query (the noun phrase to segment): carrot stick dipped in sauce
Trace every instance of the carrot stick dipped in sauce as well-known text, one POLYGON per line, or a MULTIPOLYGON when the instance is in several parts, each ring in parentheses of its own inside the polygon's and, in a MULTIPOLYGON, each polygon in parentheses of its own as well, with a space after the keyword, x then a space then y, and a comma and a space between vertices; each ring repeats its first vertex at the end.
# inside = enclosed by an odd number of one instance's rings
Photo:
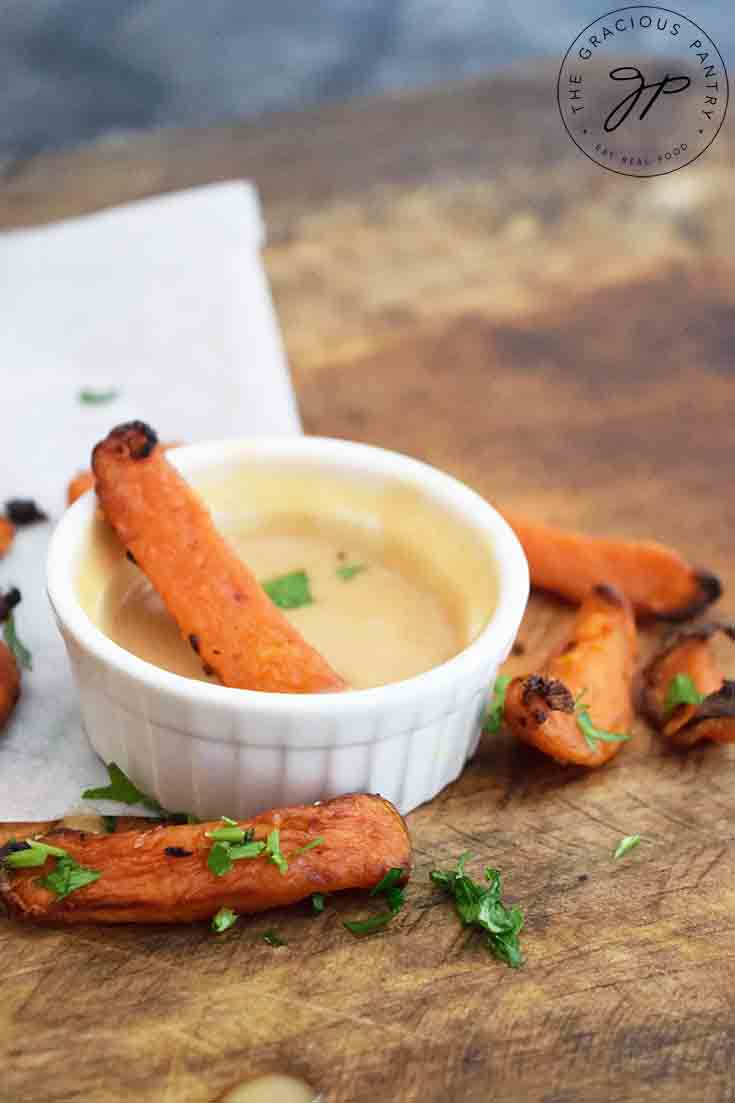
POLYGON ((102 835, 57 828, 39 838, 7 843, 0 853, 0 896, 12 917, 43 923, 180 923, 212 918, 222 906, 244 915, 293 904, 316 893, 375 888, 390 870, 401 870, 401 882, 407 881, 411 866, 411 845, 405 822, 392 804, 377 796, 356 793, 319 804, 268 811, 244 822, 223 821, 182 826, 160 825, 102 835))
POLYGON ((214 673, 225 686, 273 692, 310 693, 347 689, 345 681, 301 635, 269 599, 248 567, 242 562, 216 528, 205 505, 166 458, 153 430, 140 421, 119 426, 94 448, 92 462, 98 497, 106 517, 136 564, 143 570, 179 627, 181 633, 201 659, 206 673, 214 673))
POLYGON ((720 597, 722 588, 718 578, 709 571, 693 569, 675 550, 651 541, 631 541, 594 537, 530 521, 514 514, 503 513, 522 545, 529 564, 532 585, 550 591, 574 603, 580 603, 592 587, 602 578, 628 596, 638 615, 674 621, 691 619, 720 597))
POLYGON ((735 682, 725 680, 718 666, 710 644, 711 637, 720 631, 735 641, 735 625, 713 622, 687 629, 672 637, 649 663, 643 672, 642 709, 652 725, 678 746, 690 746, 703 740, 725 743, 735 742, 735 682))
POLYGON ((566 646, 552 655, 540 673, 514 679, 506 689, 504 717, 515 736, 561 762, 593 767, 601 765, 617 754, 629 736, 628 732, 633 720, 631 692, 637 651, 637 638, 632 607, 627 598, 612 586, 600 583, 583 600, 566 646))
MULTIPOLYGON (((95 479, 93 471, 90 469, 78 471, 69 483, 67 489, 67 506, 73 505, 76 500, 89 490, 95 487, 95 479)), ((164 452, 180 446, 180 442, 170 442, 159 445, 164 452)))

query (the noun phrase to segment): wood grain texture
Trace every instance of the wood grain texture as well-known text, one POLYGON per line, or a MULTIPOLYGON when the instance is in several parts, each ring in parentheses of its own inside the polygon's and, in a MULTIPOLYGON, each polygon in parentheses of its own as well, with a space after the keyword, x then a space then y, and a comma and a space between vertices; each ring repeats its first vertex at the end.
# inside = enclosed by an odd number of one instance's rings
MULTIPOLYGON (((500 80, 218 132, 177 134, 17 165, 0 192, 0 212, 6 225, 53 217, 177 186, 252 171, 261 187, 275 239, 266 254, 308 430, 365 440, 411 453, 452 471, 499 505, 594 531, 658 537, 735 583, 730 453, 735 292, 728 255, 732 242, 732 148, 725 134, 696 165, 655 182, 616 177, 586 163, 557 127, 550 84, 544 75, 533 81, 500 80)), ((409 819, 418 862, 404 911, 384 934, 358 943, 340 925, 365 907, 359 898, 334 899, 320 918, 301 907, 246 922, 218 939, 207 928, 40 931, 0 922, 2 1099, 108 1103, 130 1096, 144 1103, 207 1103, 236 1081, 274 1068, 294 1071, 321 1089, 328 1103, 486 1103, 490 1098, 529 1103, 639 1103, 662 1100, 732 1101, 732 994, 735 971, 735 749, 711 747, 675 752, 638 722, 634 739, 608 767, 594 773, 559 767, 503 734, 485 740, 460 780, 409 819), (467 851, 504 872, 508 896, 525 909, 527 966, 515 973, 491 960, 428 883, 428 872, 467 851), (641 833, 642 845, 618 863, 610 857, 620 837, 641 833), (259 937, 272 926, 289 944, 274 950, 259 937)), ((526 652, 508 662, 507 673, 525 673, 563 632, 571 614, 560 604, 535 595, 520 634, 526 652)), ((735 659, 725 645, 721 658, 732 677, 735 659)), ((643 657, 656 639, 647 631, 643 657)))

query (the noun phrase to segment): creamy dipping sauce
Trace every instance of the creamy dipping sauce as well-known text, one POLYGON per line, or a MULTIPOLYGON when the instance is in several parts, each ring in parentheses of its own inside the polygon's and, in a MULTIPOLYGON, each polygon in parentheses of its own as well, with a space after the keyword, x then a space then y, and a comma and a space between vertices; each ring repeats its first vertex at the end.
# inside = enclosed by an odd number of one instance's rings
MULTIPOLYGON (((222 529, 236 550, 261 583, 295 571, 306 571, 313 603, 283 611, 302 634, 356 690, 392 683, 420 674, 455 656, 469 641, 460 595, 446 579, 441 579, 404 544, 358 524, 283 514, 222 529)), ((100 604, 100 627, 112 640, 139 657, 171 672, 206 681, 201 665, 142 572, 126 560, 119 560, 114 566, 100 604)))

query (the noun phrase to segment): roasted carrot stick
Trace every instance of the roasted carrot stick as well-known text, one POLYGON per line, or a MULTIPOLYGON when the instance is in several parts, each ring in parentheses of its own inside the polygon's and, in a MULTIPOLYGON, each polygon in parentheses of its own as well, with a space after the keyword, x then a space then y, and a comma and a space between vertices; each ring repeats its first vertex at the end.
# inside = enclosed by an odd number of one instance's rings
POLYGON ((711 637, 720 630, 735 641, 735 625, 712 621, 686 630, 672 637, 647 665, 642 676, 642 708, 651 724, 677 745, 689 746, 706 739, 718 742, 735 742, 735 682, 726 681, 718 667, 710 645, 711 637))
POLYGON ((38 922, 69 923, 172 923, 208 919, 223 905, 245 915, 295 903, 313 894, 374 887, 392 867, 402 869, 407 880, 411 865, 411 845, 406 825, 394 806, 377 796, 361 794, 340 797, 324 803, 269 811, 236 826, 245 831, 253 830, 253 842, 266 842, 275 828, 279 830, 278 847, 287 867, 274 863, 267 850, 232 862, 229 871, 218 877, 208 863, 215 841, 209 833, 223 827, 222 822, 181 826, 157 826, 105 835, 58 829, 37 840, 47 846, 60 849, 84 870, 100 876, 63 896, 40 883, 64 859, 52 856, 35 868, 10 868, 4 863, 0 894, 12 916, 38 922))
POLYGON ((721 596, 722 589, 719 579, 709 571, 694 569, 672 549, 652 541, 626 541, 589 536, 530 521, 512 514, 504 513, 506 518, 520 540, 529 563, 532 585, 551 591, 575 603, 580 603, 593 585, 603 578, 625 593, 639 615, 675 621, 690 619, 721 596))
MULTIPOLYGON (((95 484, 95 478, 93 473, 90 469, 79 471, 70 482, 67 488, 67 506, 71 506, 80 497, 89 490, 93 488, 95 484)), ((159 445, 164 452, 180 446, 180 442, 170 442, 159 445)))
POLYGON ((206 672, 215 674, 226 686, 274 692, 307 693, 345 689, 347 684, 302 637, 260 587, 256 579, 217 530, 205 505, 166 459, 153 431, 141 421, 119 426, 93 450, 93 464, 99 500, 118 537, 156 589, 183 636, 201 658, 206 672))
MULTIPOLYGON (((15 707, 20 696, 21 674, 14 654, 4 641, 0 640, 0 731, 5 726, 15 707)), ((4 594, 0 593, 0 625, 4 622, 21 599, 20 592, 16 589, 12 589, 4 594)))
POLYGON ((9 519, 4 516, 0 516, 0 558, 7 554, 13 542, 15 534, 15 527, 9 519))
POLYGON ((541 673, 514 679, 507 688, 504 716, 514 735, 561 762, 598 767, 617 754, 626 738, 633 719, 631 693, 637 650, 637 639, 632 607, 626 597, 612 586, 600 584, 594 587, 582 603, 567 643, 552 655, 541 673))

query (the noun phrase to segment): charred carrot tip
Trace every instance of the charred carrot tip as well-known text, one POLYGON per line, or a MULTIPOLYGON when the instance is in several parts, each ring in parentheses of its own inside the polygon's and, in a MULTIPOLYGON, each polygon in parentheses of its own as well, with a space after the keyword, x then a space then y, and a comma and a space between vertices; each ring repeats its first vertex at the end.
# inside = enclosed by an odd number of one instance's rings
MULTIPOLYGON (((132 459, 139 460, 147 458, 152 452, 158 443, 158 434, 147 424, 139 419, 119 425, 112 429, 107 438, 107 442, 103 441, 101 445, 113 440, 122 445, 132 459)), ((93 458, 100 445, 98 443, 93 452, 93 458)))

